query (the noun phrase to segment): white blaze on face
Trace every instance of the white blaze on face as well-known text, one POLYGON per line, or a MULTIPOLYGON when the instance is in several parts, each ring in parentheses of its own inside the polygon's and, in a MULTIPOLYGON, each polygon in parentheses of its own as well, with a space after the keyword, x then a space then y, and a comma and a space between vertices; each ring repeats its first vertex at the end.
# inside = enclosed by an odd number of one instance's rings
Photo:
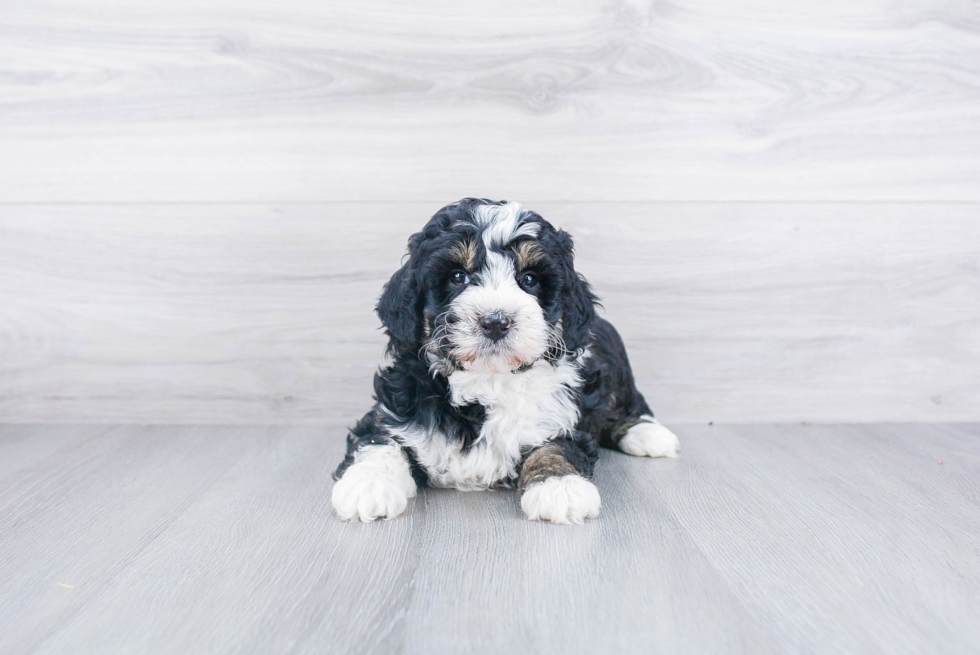
POLYGON ((522 236, 537 236, 539 226, 533 223, 519 224, 523 210, 518 203, 510 203, 501 206, 487 205, 477 208, 477 221, 484 230, 481 236, 488 251, 484 268, 476 273, 473 284, 464 290, 450 305, 459 320, 451 325, 447 333, 453 354, 467 371, 506 372, 534 362, 544 354, 548 347, 549 327, 535 297, 525 292, 516 281, 517 273, 513 259, 491 249, 505 247, 516 238, 522 236), (481 318, 490 314, 502 314, 511 320, 511 325, 505 336, 496 343, 485 336, 480 325, 481 318))
POLYGON ((512 202, 504 205, 483 205, 476 208, 475 212, 478 225, 483 228, 482 238, 485 245, 488 249, 492 246, 505 246, 517 238, 523 236, 537 236, 540 228, 539 224, 533 223, 521 224, 520 221, 524 211, 520 203, 512 202))

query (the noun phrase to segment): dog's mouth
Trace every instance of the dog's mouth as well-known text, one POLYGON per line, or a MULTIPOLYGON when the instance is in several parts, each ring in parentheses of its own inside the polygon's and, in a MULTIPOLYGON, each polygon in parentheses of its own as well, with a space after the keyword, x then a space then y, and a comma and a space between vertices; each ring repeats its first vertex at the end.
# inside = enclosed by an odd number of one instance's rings
POLYGON ((494 340, 478 335, 463 336, 455 340, 451 339, 447 355, 456 362, 462 370, 494 373, 514 371, 531 364, 542 356, 543 352, 530 351, 520 343, 520 334, 516 333, 494 340))
POLYGON ((528 361, 521 357, 512 355, 490 355, 486 356, 470 355, 457 358, 460 367, 464 370, 480 372, 511 372, 523 369, 531 365, 536 360, 528 361))

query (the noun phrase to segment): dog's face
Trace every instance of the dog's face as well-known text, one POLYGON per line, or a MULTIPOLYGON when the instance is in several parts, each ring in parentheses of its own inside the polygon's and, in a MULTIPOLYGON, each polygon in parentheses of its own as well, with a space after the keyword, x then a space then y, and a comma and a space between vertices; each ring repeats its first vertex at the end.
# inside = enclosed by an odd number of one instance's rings
POLYGON ((436 371, 448 376, 454 370, 502 372, 519 370, 545 357, 554 361, 586 346, 594 316, 595 297, 574 270, 571 238, 517 203, 495 203, 483 200, 467 199, 441 209, 420 232, 409 238, 409 259, 386 286, 376 309, 390 336, 389 350, 398 356, 421 356, 436 371))

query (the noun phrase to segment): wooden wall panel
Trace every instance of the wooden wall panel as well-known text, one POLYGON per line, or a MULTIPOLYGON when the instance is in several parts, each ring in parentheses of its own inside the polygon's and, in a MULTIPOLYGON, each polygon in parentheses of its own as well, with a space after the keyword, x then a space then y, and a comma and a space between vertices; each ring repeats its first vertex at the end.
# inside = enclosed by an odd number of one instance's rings
MULTIPOLYGON (((357 417, 369 406, 371 372, 381 363, 384 341, 372 308, 383 283, 398 266, 408 237, 439 206, 425 203, 324 203, 268 205, 0 205, 0 422, 73 421, 220 423, 317 422, 357 417)), ((528 203, 578 239, 578 265, 603 299, 606 315, 623 333, 641 386, 659 415, 670 421, 947 421, 980 419, 980 225, 977 204, 775 203, 528 203)))
POLYGON ((663 416, 679 420, 946 420, 978 418, 977 219, 980 186, 980 7, 965 0, 793 3, 766 0, 651 2, 598 0, 453 2, 211 0, 43 2, 12 0, 4 4, 0 46, 0 420, 236 422, 312 421, 361 411, 382 345, 370 307, 397 262, 406 236, 440 205, 467 195, 517 199, 549 213, 580 236, 582 264, 629 342, 642 382, 663 416))
POLYGON ((767 0, 652 2, 594 0, 459 2, 208 0, 53 3, 6 1, 0 32, 0 201, 62 202, 241 201, 448 201, 465 195, 563 201, 764 200, 980 200, 980 8, 965 0, 791 3, 767 0))

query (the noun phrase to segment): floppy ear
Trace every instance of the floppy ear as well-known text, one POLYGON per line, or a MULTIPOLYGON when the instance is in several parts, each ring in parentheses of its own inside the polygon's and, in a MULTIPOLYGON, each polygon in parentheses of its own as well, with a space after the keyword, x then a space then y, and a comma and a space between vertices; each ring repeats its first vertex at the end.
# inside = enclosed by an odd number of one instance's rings
POLYGON ((376 308, 377 313, 383 324, 389 337, 388 354, 408 350, 419 343, 421 338, 420 295, 414 267, 414 258, 411 253, 415 242, 414 237, 409 244, 410 255, 408 260, 391 278, 384 288, 376 308))
POLYGON ((573 352, 587 346, 591 341, 591 330, 596 317, 595 307, 597 303, 597 299, 586 280, 574 270, 574 247, 572 239, 568 233, 558 230, 557 235, 563 249, 565 276, 562 298, 562 337, 569 352, 573 352))

